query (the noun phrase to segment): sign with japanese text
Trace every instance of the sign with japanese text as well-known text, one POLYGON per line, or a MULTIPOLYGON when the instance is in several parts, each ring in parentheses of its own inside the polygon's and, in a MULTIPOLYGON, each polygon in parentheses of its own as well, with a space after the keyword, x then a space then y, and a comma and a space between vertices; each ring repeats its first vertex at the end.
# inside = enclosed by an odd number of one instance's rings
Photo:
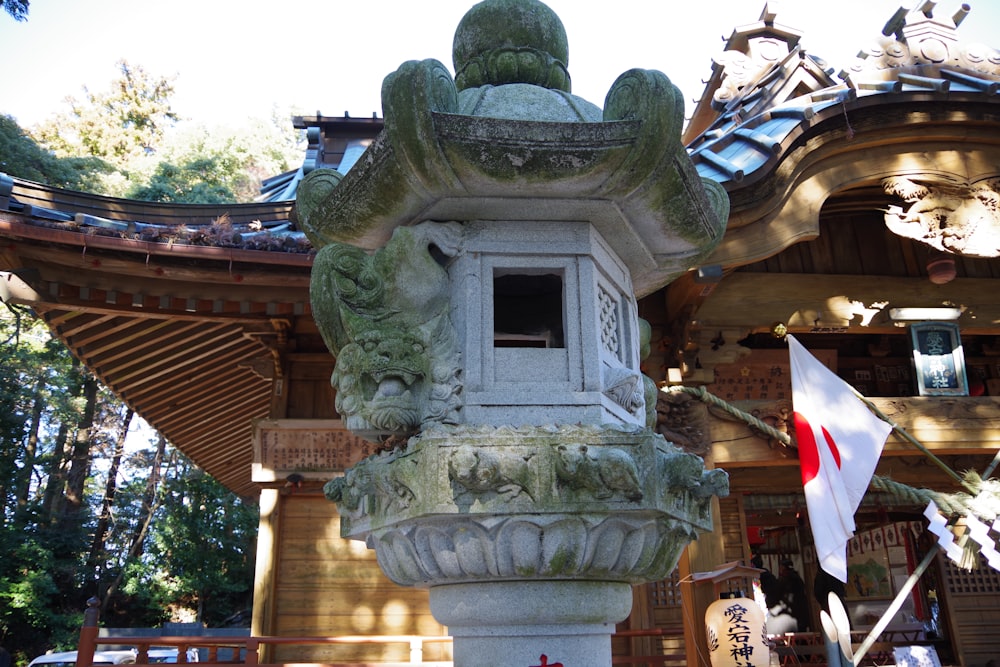
POLYGON ((252 477, 253 482, 269 482, 283 480, 290 474, 297 473, 306 479, 329 479, 332 473, 342 471, 375 452, 375 445, 356 436, 345 428, 341 420, 287 419, 255 421, 253 438, 254 454, 252 477))
MULTIPOLYGON (((729 402, 747 400, 791 400, 791 384, 789 355, 787 349, 755 350, 732 364, 720 364, 716 366, 714 382, 705 388, 711 393, 729 402)), ((830 369, 837 372, 837 350, 813 350, 813 354, 830 369)))
POLYGON ((950 322, 913 323, 910 327, 910 332, 916 378, 919 396, 967 396, 969 392, 965 366, 965 360, 958 325, 950 322))

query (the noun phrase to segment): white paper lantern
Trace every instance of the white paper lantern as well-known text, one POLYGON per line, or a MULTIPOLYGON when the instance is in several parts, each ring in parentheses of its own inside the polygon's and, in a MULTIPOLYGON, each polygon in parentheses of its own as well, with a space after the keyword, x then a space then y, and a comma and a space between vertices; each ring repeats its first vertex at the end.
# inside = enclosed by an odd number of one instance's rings
POLYGON ((743 597, 724 597, 710 604, 705 614, 706 634, 712 667, 768 667, 770 660, 770 650, 766 635, 764 614, 754 600, 743 597))

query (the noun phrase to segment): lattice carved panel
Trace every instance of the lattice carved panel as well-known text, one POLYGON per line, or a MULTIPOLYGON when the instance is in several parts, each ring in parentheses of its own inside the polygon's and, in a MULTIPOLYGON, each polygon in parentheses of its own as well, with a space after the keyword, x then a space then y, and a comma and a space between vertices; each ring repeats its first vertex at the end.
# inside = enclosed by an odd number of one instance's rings
POLYGON ((980 562, 977 568, 970 571, 965 570, 948 561, 944 569, 944 574, 949 591, 954 595, 970 595, 995 594, 1000 593, 1000 572, 989 566, 984 559, 980 558, 980 562))
POLYGON ((680 608, 682 599, 681 594, 680 578, 676 568, 670 577, 650 584, 651 604, 655 607, 663 607, 680 608))

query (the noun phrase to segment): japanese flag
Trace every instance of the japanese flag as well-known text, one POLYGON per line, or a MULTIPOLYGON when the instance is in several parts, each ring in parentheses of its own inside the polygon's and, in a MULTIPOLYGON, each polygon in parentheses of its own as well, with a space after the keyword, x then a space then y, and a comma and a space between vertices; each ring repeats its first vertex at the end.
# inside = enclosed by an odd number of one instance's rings
POLYGON ((873 475, 891 426, 874 415, 854 393, 851 387, 812 355, 790 335, 786 337, 789 345, 795 429, 806 502, 818 560, 823 569, 843 582, 847 580, 846 545, 855 530, 854 515, 873 475))

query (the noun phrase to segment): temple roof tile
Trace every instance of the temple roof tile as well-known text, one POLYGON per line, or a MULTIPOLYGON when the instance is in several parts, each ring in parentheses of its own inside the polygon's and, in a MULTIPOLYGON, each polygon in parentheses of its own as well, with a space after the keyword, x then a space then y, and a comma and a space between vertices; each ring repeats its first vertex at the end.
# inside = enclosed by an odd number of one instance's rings
POLYGON ((759 24, 735 31, 726 46, 728 57, 716 62, 717 69, 702 98, 709 99, 717 114, 707 122, 703 101, 694 115, 705 128, 688 137, 687 147, 700 175, 718 181, 730 190, 763 179, 797 138, 824 119, 840 114, 849 120, 852 111, 882 105, 980 101, 990 103, 1000 102, 1000 52, 980 44, 963 44, 956 31, 969 9, 965 5, 951 18, 936 17, 930 12, 900 10, 888 21, 878 42, 860 52, 858 58, 834 78, 834 69, 821 59, 808 53, 773 22, 775 16, 766 9, 759 24), (753 54, 750 33, 784 39, 792 47, 786 56, 768 61, 753 54))

